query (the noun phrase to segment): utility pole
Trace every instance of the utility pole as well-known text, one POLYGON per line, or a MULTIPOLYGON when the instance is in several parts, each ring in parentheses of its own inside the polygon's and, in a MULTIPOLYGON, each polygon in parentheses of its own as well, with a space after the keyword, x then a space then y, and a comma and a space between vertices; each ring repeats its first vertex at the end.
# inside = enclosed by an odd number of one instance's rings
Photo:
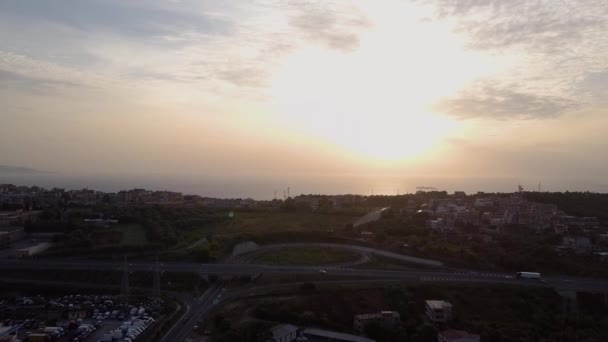
POLYGON ((288 187, 287 190, 287 198, 290 198, 290 187, 288 187))
POLYGON ((129 291, 129 274, 127 258, 128 257, 124 256, 123 267, 123 271, 121 287, 121 295, 126 303, 128 303, 129 291))
POLYGON ((153 291, 152 296, 156 301, 160 300, 160 267, 159 263, 158 256, 156 258, 156 262, 155 266, 153 284, 153 291))

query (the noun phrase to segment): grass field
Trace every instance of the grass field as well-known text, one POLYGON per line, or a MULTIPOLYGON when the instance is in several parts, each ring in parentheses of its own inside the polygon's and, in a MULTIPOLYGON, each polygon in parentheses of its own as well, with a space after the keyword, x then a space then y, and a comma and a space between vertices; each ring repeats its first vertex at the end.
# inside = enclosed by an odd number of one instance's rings
POLYGON ((342 228, 347 224, 352 222, 357 218, 352 216, 338 215, 329 215, 313 213, 291 212, 234 212, 234 218, 220 226, 220 233, 241 233, 248 232, 252 233, 261 232, 265 233, 283 231, 325 231, 342 228))
POLYGON ((279 265, 316 265, 341 263, 359 260, 359 255, 353 252, 316 247, 308 247, 306 248, 297 248, 286 250, 271 251, 262 255, 255 260, 256 263, 279 265))
MULTIPOLYGON (((267 234, 286 232, 327 232, 342 229, 348 224, 356 220, 357 216, 323 214, 304 212, 258 211, 254 212, 234 211, 232 214, 232 218, 223 222, 204 226, 180 232, 178 247, 181 248, 189 246, 201 239, 205 238, 209 233, 219 238, 229 238, 238 235, 249 235, 253 236, 267 234)), ((228 216, 229 212, 224 213, 228 216)))
POLYGON ((122 224, 115 227, 114 229, 122 232, 123 236, 122 240, 120 244, 123 245, 143 245, 148 243, 144 229, 142 225, 138 224, 122 224))

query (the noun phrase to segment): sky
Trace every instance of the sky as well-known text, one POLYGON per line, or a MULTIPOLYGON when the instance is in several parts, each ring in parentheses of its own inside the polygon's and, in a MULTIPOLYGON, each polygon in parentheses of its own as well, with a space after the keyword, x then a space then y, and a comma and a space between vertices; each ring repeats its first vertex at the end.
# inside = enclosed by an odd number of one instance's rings
POLYGON ((608 192, 608 32, 608 3, 603 0, 352 0, 348 1, 260 0, 218 1, 206 0, 2 0, 0 4, 0 181, 112 190, 141 186, 217 196, 268 198, 290 186, 293 193, 401 193, 415 191, 415 186, 432 186, 450 191, 515 191, 520 183, 527 189, 574 190, 608 192))

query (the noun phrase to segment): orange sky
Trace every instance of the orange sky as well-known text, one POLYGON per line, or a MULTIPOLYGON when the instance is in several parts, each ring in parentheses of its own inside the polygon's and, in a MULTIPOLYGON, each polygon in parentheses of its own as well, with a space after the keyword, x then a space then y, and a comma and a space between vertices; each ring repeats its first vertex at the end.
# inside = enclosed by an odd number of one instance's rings
POLYGON ((608 154, 601 153, 606 146, 608 70, 608 6, 600 2, 575 1, 559 6, 542 1, 479 1, 471 3, 436 0, 424 4, 414 1, 201 1, 92 1, 84 3, 61 0, 46 4, 7 1, 0 4, 0 165, 19 166, 79 177, 188 179, 193 182, 232 178, 279 188, 291 182, 315 189, 347 192, 366 191, 375 185, 389 193, 396 186, 410 190, 427 176, 448 187, 458 187, 452 179, 465 179, 470 189, 503 190, 510 181, 533 185, 542 180, 555 189, 608 190, 603 176, 608 173, 608 154), (494 183, 486 179, 509 179, 494 183))

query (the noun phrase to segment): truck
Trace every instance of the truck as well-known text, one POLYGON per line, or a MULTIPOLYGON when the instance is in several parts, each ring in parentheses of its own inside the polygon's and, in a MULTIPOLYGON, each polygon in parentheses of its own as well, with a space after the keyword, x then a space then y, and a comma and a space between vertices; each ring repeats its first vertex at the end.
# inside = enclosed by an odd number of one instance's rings
POLYGON ((517 278, 534 279, 539 279, 541 278, 541 274, 537 272, 517 272, 516 274, 517 278))

